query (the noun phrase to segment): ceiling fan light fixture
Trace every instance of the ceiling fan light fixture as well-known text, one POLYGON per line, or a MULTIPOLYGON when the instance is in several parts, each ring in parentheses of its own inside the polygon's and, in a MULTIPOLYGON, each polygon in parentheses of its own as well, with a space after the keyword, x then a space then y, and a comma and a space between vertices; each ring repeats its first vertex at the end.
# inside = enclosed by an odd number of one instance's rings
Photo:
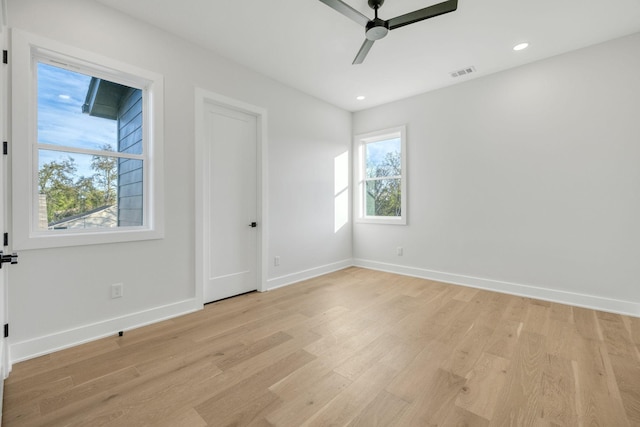
POLYGON ((521 43, 520 43, 514 46, 513 49, 515 51, 520 51, 526 49, 529 45, 529 43, 525 42, 521 43))
POLYGON ((365 35, 368 40, 374 41, 379 40, 383 38, 388 34, 389 30, 388 23, 378 18, 374 19, 367 24, 366 29, 365 35))

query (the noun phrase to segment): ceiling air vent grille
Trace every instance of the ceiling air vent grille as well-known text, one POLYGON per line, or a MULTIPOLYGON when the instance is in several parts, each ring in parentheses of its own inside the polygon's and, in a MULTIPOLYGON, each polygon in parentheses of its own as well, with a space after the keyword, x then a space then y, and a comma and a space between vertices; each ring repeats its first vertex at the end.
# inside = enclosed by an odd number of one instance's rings
POLYGON ((470 66, 465 68, 464 68, 450 73, 451 77, 455 78, 467 75, 476 72, 476 70, 474 66, 470 66))

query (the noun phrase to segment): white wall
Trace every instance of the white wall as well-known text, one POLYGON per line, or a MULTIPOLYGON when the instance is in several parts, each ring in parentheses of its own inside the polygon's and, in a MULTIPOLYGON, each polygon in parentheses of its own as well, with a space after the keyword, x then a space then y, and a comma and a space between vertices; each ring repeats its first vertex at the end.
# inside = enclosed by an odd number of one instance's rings
POLYGON ((354 259, 360 265, 588 306, 640 315, 640 220, 640 38, 637 34, 387 105, 354 114, 353 132, 358 134, 407 123, 408 141, 408 226, 354 224, 354 259), (395 256, 398 245, 404 247, 404 257, 395 256))
POLYGON ((333 222, 334 196, 334 158, 349 149, 352 117, 349 113, 294 90, 157 29, 90 1, 82 0, 8 0, 9 26, 23 30, 162 74, 165 80, 165 236, 164 240, 42 250, 21 251, 18 265, 11 268, 9 301, 12 357, 17 361, 47 351, 189 310, 194 308, 194 89, 200 87, 268 110, 269 227, 266 231, 269 261, 275 255, 282 257, 279 268, 269 262, 268 283, 274 286, 349 264, 351 255, 351 229, 349 223, 336 234, 333 222), (115 300, 110 299, 109 284, 124 282, 125 297, 115 300))

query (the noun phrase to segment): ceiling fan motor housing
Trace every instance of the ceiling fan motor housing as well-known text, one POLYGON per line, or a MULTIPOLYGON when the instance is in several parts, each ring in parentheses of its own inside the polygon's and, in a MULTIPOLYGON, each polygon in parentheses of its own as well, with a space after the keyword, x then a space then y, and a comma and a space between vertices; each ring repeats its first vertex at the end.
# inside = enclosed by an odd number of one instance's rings
POLYGON ((378 18, 367 22, 365 34, 367 39, 373 41, 378 40, 383 38, 387 35, 389 31, 389 27, 388 22, 378 18))

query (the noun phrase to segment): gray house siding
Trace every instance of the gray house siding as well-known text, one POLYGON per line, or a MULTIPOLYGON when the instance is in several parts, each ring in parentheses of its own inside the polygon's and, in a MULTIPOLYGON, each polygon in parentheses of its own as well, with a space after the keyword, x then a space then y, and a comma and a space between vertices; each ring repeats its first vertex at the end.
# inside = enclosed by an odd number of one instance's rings
MULTIPOLYGON (((119 159, 118 166, 118 226, 141 226, 143 222, 143 164, 141 160, 119 159)), ((118 113, 118 151, 133 154, 142 154, 143 150, 142 133, 142 91, 130 88, 123 98, 118 113)))

